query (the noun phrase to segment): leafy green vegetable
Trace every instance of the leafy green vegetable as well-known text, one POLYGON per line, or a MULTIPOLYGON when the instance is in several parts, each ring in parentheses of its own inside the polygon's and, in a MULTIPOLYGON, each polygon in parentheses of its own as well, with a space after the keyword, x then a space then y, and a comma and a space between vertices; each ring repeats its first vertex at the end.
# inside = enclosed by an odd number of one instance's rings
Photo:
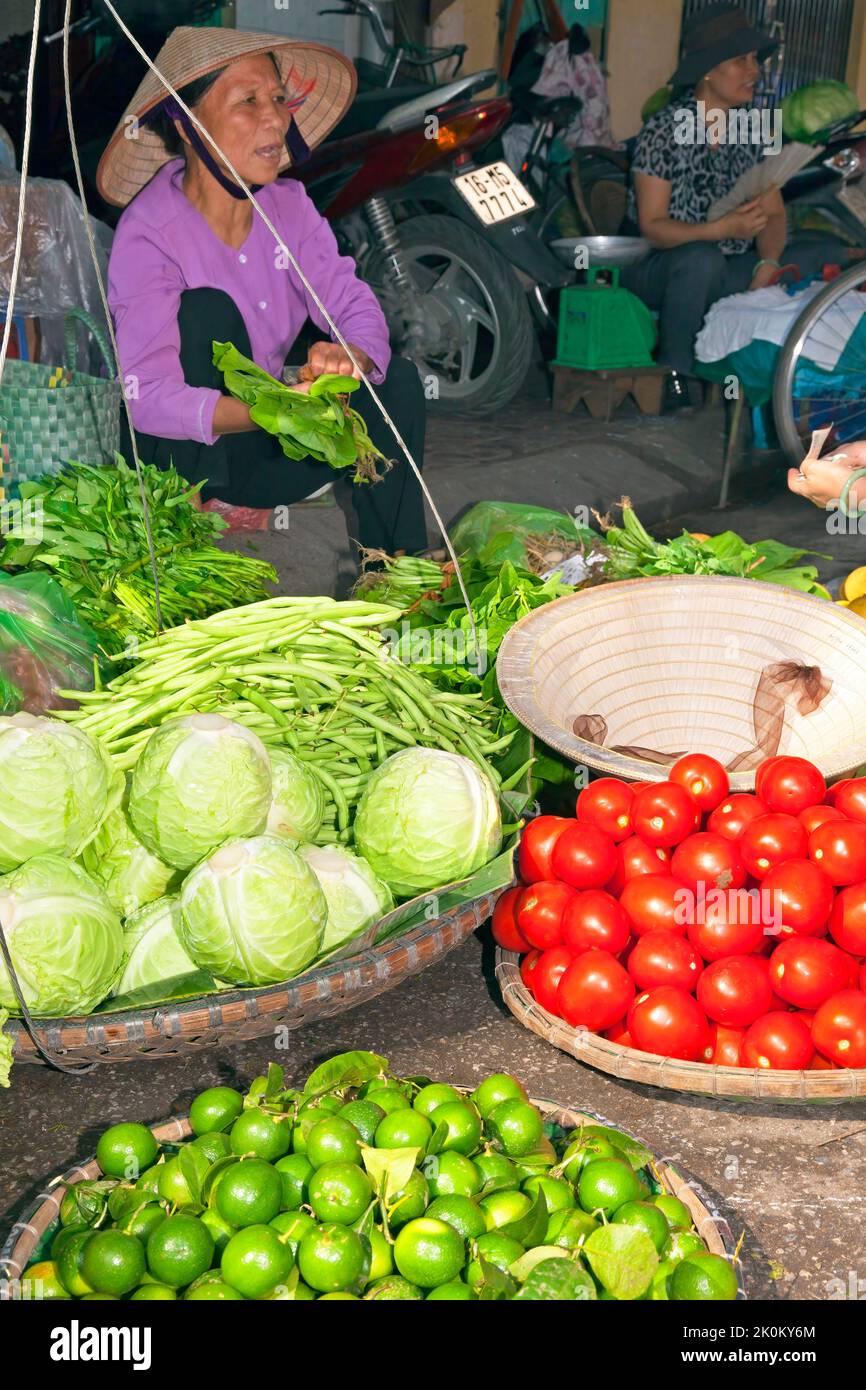
POLYGON ((6 1023, 9 1017, 8 1011, 0 1008, 0 1087, 9 1088, 10 1084, 10 1073, 13 1062, 13 1041, 9 1034, 4 1031, 6 1023))
POLYGON ((782 104, 784 134, 789 139, 808 143, 829 126, 854 115, 860 110, 860 103, 856 92, 844 82, 827 79, 808 84, 788 94, 782 104))

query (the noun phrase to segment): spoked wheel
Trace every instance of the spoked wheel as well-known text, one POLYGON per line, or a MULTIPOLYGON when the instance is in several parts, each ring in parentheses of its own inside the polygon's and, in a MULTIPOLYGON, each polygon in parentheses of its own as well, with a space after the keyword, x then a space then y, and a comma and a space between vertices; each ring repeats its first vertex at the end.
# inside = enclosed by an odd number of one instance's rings
POLYGON ((866 262, 858 263, 829 284, 808 303, 795 323, 782 349, 776 371, 773 405, 776 428, 782 446, 792 466, 798 467, 808 452, 812 431, 833 427, 832 443, 839 444, 866 437, 866 292, 866 262))

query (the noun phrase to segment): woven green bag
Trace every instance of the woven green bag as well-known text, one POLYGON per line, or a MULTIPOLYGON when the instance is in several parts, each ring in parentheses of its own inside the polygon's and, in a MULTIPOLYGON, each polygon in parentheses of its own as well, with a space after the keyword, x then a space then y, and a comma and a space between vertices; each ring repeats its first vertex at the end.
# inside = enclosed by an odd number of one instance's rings
POLYGON ((49 382, 59 371, 50 365, 7 359, 0 388, 0 482, 8 497, 21 481, 34 480, 46 474, 55 474, 69 461, 83 461, 98 464, 109 464, 120 443, 121 386, 116 377, 112 351, 99 324, 84 309, 72 309, 65 317, 65 364, 74 364, 77 320, 84 324, 94 337, 109 373, 109 378, 98 377, 67 367, 63 374, 67 384, 50 387, 49 382))

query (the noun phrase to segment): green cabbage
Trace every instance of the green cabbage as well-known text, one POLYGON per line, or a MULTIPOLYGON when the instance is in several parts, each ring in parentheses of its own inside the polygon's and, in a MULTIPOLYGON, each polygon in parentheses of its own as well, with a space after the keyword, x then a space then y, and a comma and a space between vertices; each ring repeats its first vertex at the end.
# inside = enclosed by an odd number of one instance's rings
MULTIPOLYGON (((109 994, 121 970, 124 954, 123 933, 120 921, 102 889, 80 866, 55 855, 41 855, 0 879, 0 919, 24 998, 31 1012, 39 1016, 86 1015, 109 994)), ((0 1005, 17 1014, 18 1005, 5 963, 0 959, 0 1005)))
POLYGON ((266 828, 268 833, 281 835, 295 845, 314 839, 322 824, 326 804, 324 788, 319 779, 294 754, 282 749, 269 749, 273 786, 273 797, 266 828))
POLYGON ((127 994, 144 987, 192 973, 197 969, 183 946, 181 934, 181 912, 179 896, 165 896, 147 904, 131 915, 124 925, 124 943, 126 959, 121 977, 113 990, 114 995, 127 994))
POLYGON ((265 827, 271 802, 272 780, 267 750, 255 734, 242 726, 215 714, 195 714, 172 719, 161 726, 148 741, 133 772, 129 801, 129 818, 141 842, 165 863, 188 870, 229 838, 259 834, 265 827))
POLYGON ((165 864, 145 847, 135 833, 123 808, 119 807, 108 816, 96 836, 84 850, 81 857, 83 866, 104 889, 110 901, 124 919, 146 904, 158 899, 180 884, 179 870, 165 864))
POLYGON ((9 1088, 10 1084, 10 1073, 13 1060, 13 1042, 11 1036, 3 1030, 10 1014, 5 1010, 0 1008, 0 1087, 9 1088))
POLYGON ((360 800, 354 825, 356 847, 376 874, 400 897, 410 897, 469 876, 495 856, 501 846, 501 823, 496 792, 489 780, 468 757, 439 750, 408 748, 392 755, 374 772, 360 800))
POLYGON ((107 813, 119 803, 123 783, 100 744, 86 732, 58 720, 21 713, 0 718, 0 873, 5 873, 37 855, 55 853, 75 858, 98 830, 107 813))
POLYGON ((328 910, 328 917, 321 948, 323 953, 329 952, 363 931, 394 908, 394 898, 388 886, 377 877, 365 860, 341 847, 305 845, 298 852, 313 870, 324 892, 328 910))
POLYGON ((817 134, 833 124, 859 112, 860 104, 857 94, 845 83, 833 80, 820 80, 787 94, 782 104, 784 134, 789 139, 808 143, 817 134))
POLYGON ((263 985, 281 982, 300 972, 319 954, 327 917, 327 901, 313 871, 284 839, 273 835, 262 835, 226 843, 188 875, 181 892, 183 944, 196 965, 230 984, 263 985))

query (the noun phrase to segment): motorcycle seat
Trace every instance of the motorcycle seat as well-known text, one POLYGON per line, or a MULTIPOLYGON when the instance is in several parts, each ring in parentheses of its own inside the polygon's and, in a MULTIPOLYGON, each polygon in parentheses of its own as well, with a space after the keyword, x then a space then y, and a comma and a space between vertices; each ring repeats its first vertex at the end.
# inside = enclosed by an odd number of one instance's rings
POLYGON ((394 107, 383 115, 376 125, 376 129, 393 132, 421 123, 427 114, 491 86, 498 80, 495 70, 482 70, 436 88, 394 107))

